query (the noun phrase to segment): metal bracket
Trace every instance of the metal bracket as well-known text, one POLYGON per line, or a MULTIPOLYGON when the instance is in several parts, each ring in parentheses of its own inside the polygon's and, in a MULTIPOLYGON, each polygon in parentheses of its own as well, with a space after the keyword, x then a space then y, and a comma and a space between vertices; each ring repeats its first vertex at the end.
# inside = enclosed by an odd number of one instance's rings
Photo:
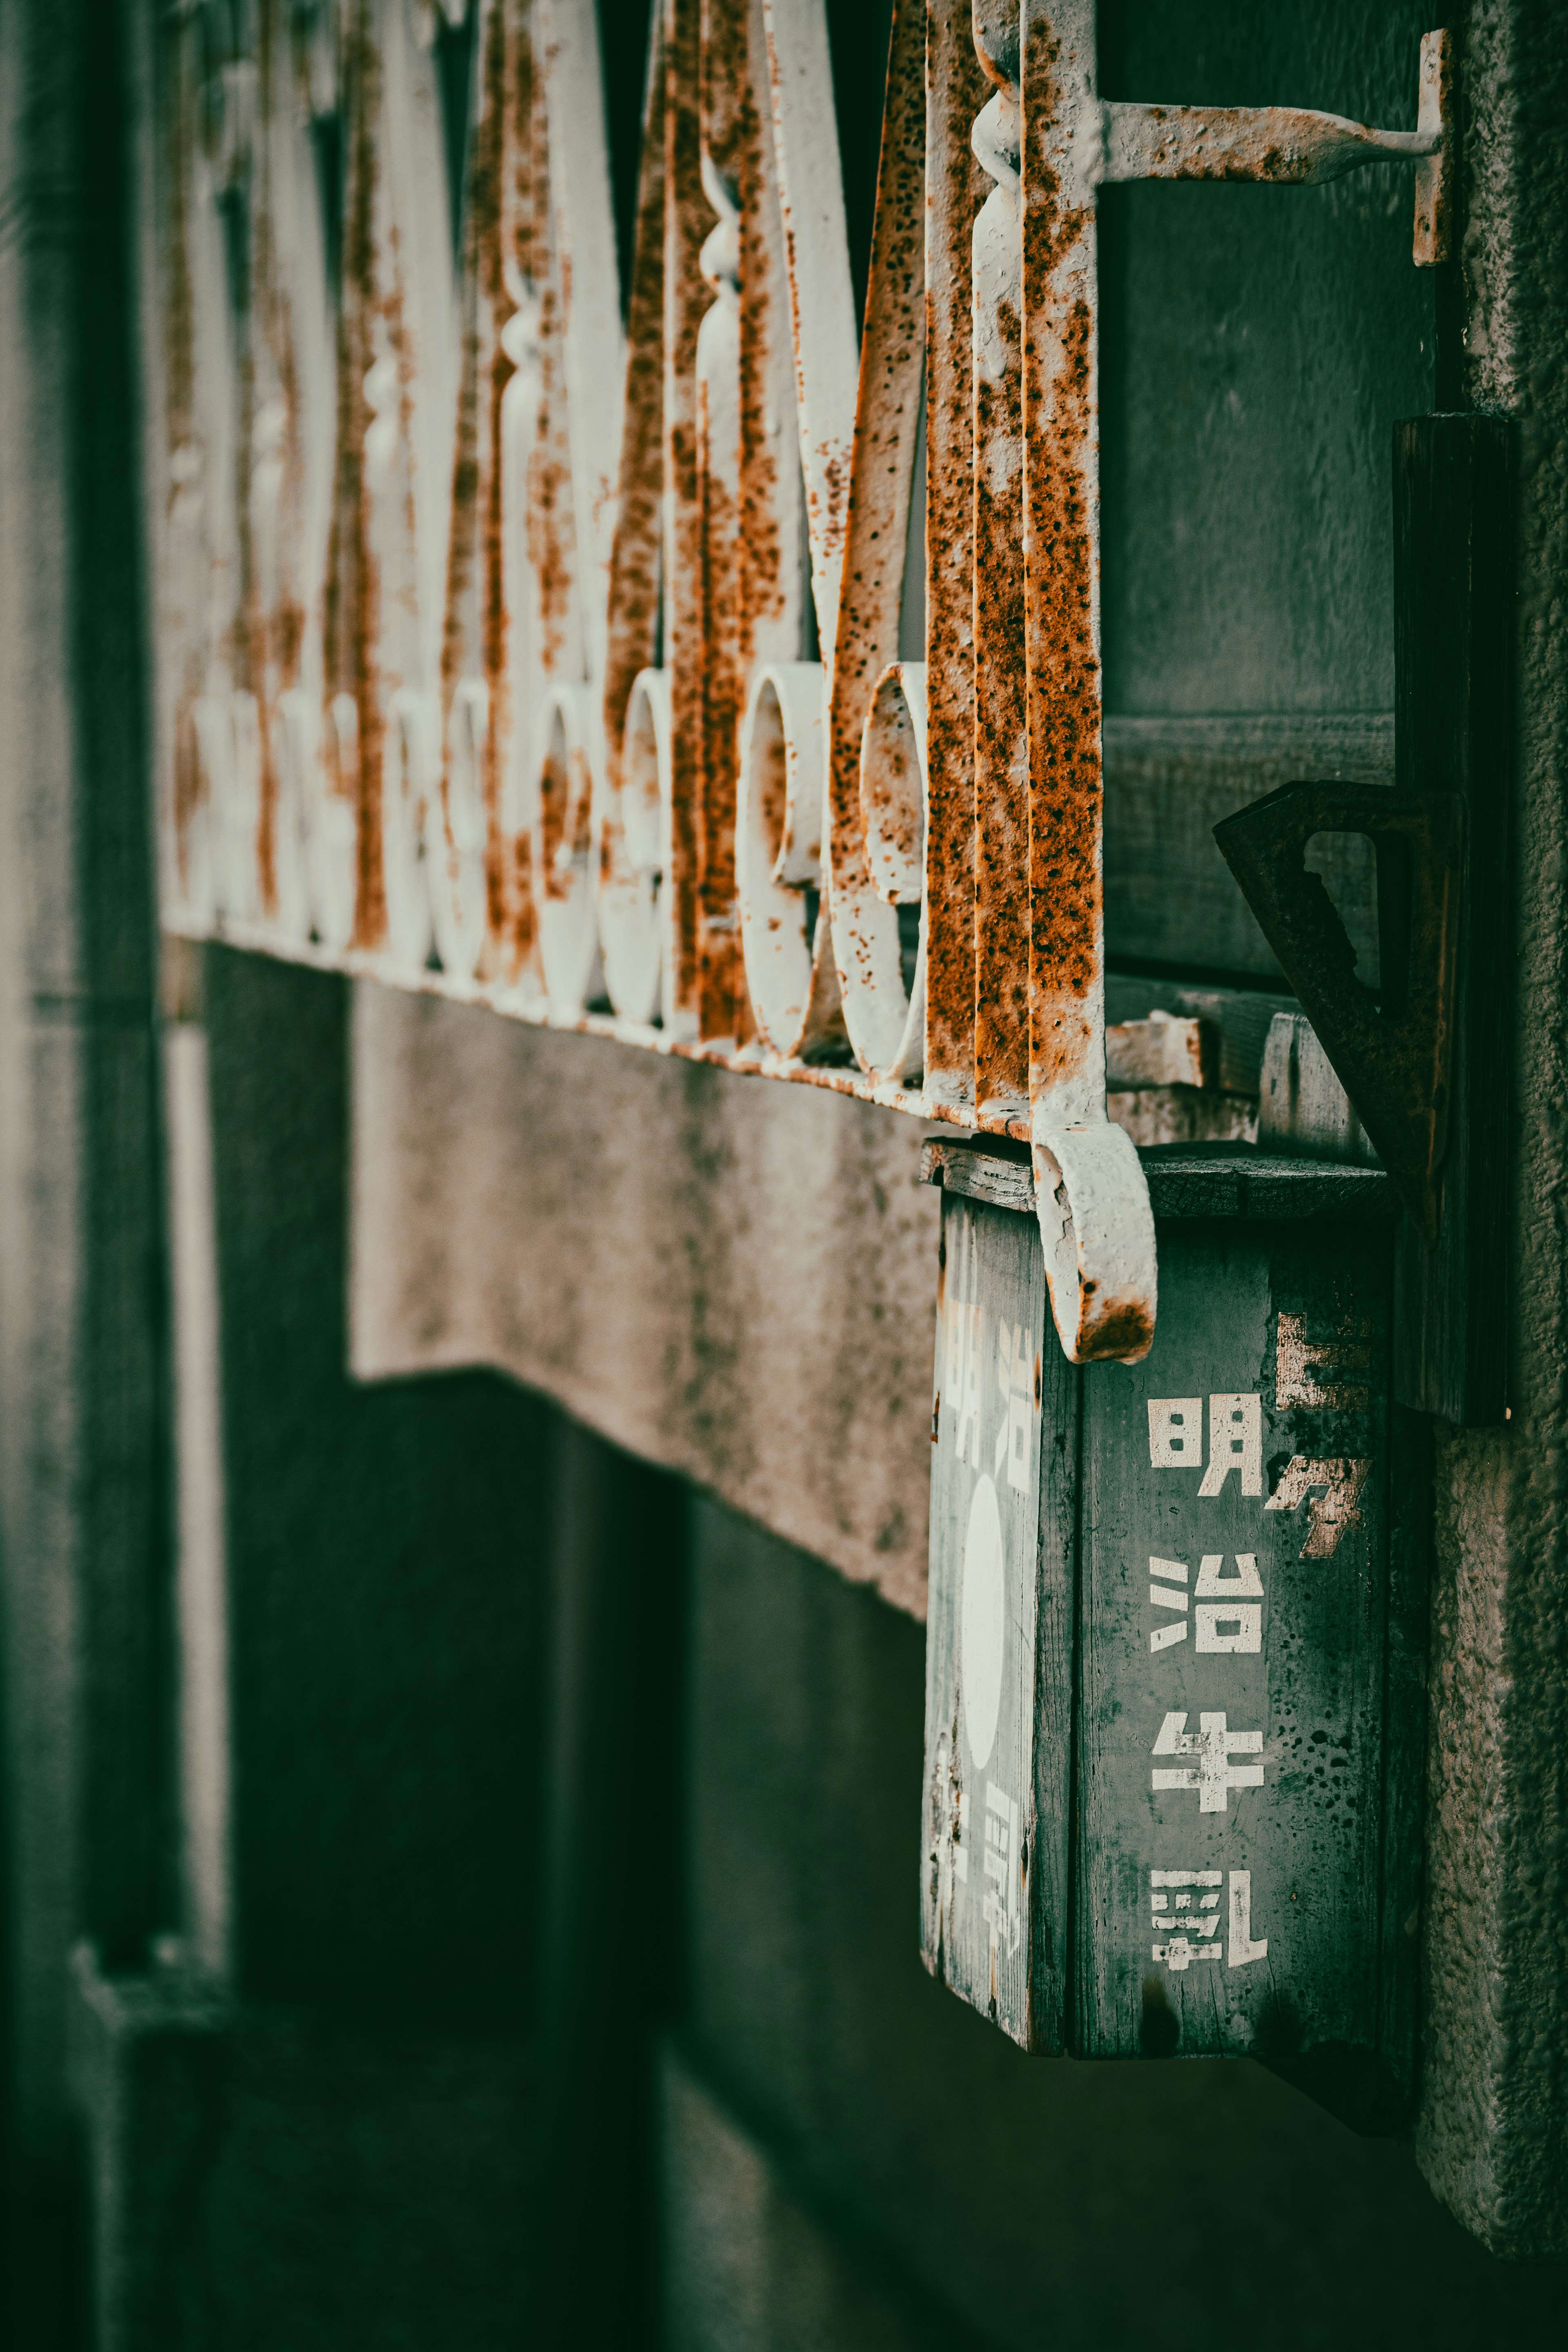
POLYGON ((1447 1140, 1465 808, 1458 793, 1341 782, 1298 782, 1267 796, 1214 827, 1215 838, 1429 1250, 1438 1238, 1439 1199, 1436 1180, 1447 1140), (1375 992, 1355 976, 1356 951, 1321 879, 1304 866, 1307 843, 1319 832, 1357 832, 1373 840, 1378 858, 1381 985, 1375 992))
POLYGON ((1413 257, 1416 267, 1429 267, 1450 259, 1457 158, 1454 133, 1454 42, 1448 31, 1438 29, 1422 37, 1416 130, 1389 132, 1321 111, 1289 108, 1201 108, 1112 102, 1102 107, 1100 161, 1087 176, 1104 183, 1152 178, 1193 178, 1308 185, 1331 180, 1369 163, 1409 160, 1416 164, 1413 257))

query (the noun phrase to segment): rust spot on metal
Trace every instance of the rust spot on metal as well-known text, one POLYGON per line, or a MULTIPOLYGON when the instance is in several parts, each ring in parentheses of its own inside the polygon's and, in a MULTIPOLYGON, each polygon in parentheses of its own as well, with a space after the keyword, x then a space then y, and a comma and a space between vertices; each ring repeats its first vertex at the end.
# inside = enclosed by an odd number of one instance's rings
POLYGON ((1097 1312, 1091 1305, 1095 1284, 1086 1280, 1084 1286, 1084 1342, 1079 1360, 1136 1360, 1147 1354, 1154 1338, 1154 1320, 1144 1299, 1135 1295, 1113 1301, 1097 1312))
POLYGON ((591 849, 590 786, 585 752, 563 743, 558 728, 547 749, 539 771, 540 827, 543 892, 548 900, 563 901, 569 898, 575 884, 575 866, 591 849))

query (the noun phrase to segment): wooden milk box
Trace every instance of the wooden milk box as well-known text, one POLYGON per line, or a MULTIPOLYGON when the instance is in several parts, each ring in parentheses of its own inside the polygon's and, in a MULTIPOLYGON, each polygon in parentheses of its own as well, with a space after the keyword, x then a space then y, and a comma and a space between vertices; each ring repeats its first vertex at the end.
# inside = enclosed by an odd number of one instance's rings
POLYGON ((1100 2058, 1255 2054, 1363 2128, 1391 2129, 1408 2109, 1414 2082, 1426 1574, 1420 1501, 1425 1422, 1391 1402, 1394 1190, 1383 1171, 1176 1145, 1143 1153, 1158 1232, 1160 1312, 1153 1349, 1141 1363, 1068 1364, 1051 1328, 1029 1162, 986 1143, 931 1143, 925 1173, 942 1187, 926 1695, 922 1948, 927 1967, 1026 2049, 1100 2058))

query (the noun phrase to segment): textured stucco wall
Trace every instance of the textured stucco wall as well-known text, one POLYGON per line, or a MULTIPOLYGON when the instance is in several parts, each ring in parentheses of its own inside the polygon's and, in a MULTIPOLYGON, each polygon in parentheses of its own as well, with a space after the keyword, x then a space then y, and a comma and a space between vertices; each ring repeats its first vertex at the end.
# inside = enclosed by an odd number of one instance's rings
POLYGON ((1568 709, 1568 14, 1547 0, 1479 0, 1470 14, 1466 69, 1465 394, 1470 404, 1517 415, 1522 431, 1517 654, 1518 736, 1513 824, 1518 992, 1515 1007, 1514 1225, 1508 1278, 1514 1315, 1511 1422, 1502 1433, 1448 1433, 1439 1444, 1427 1906, 1428 2065, 1417 2148, 1428 2179, 1459 2216, 1501 2252, 1568 2250, 1568 1234, 1563 941, 1568 845, 1563 793, 1568 709))

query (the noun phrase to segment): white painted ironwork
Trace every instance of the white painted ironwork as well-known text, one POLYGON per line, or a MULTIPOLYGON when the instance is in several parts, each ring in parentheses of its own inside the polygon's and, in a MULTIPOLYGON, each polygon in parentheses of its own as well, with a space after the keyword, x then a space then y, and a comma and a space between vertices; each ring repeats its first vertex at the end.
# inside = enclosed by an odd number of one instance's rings
MULTIPOLYGON (((1100 98, 1089 0, 914 1, 895 6, 869 288, 857 336, 825 0, 658 0, 624 328, 593 0, 477 0, 463 48, 464 0, 259 0, 238 43, 225 12, 199 5, 166 18, 161 50, 159 735, 167 924, 874 1099, 1031 1143, 1054 1316, 1068 1355, 1136 1357, 1154 1329, 1154 1235, 1138 1154, 1107 1099, 1101 869, 1094 193, 1104 180, 1189 175, 1309 183, 1391 157, 1415 163, 1417 261, 1443 257, 1450 233, 1452 65, 1446 34, 1423 42, 1418 129, 1395 133, 1288 108, 1215 110, 1100 98), (928 516, 925 664, 900 644, 914 514, 928 516), (461 156, 451 144, 451 59, 472 61, 461 156), (467 187, 456 241, 449 192, 467 187)), ((1117 1035, 1118 1100, 1145 1066, 1205 1083, 1197 1042, 1117 1035)))

